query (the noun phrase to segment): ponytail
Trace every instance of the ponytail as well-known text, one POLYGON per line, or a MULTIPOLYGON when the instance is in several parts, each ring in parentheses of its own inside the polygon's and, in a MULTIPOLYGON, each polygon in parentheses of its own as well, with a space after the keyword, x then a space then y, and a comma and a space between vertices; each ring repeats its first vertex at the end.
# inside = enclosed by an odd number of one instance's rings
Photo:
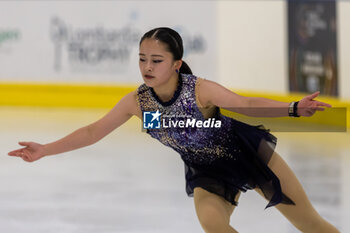
POLYGON ((186 74, 192 74, 192 71, 188 65, 185 61, 182 61, 182 66, 180 68, 179 73, 186 74))

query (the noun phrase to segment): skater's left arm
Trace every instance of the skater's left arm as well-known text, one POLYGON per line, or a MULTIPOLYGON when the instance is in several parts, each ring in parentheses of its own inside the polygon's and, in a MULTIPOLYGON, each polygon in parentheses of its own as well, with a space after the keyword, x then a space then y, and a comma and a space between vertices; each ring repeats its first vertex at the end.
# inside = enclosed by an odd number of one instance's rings
MULTIPOLYGON (((201 105, 206 106, 214 105, 235 112, 254 117, 280 117, 289 116, 288 111, 290 104, 289 102, 283 102, 260 97, 248 97, 237 94, 217 83, 209 80, 201 80, 201 84, 199 86, 198 94, 201 105)), ((316 92, 305 97, 298 102, 297 114, 300 116, 312 116, 317 111, 323 111, 325 107, 332 107, 329 104, 314 100, 318 96, 320 92, 316 92)))
MULTIPOLYGON (((249 108, 254 112, 259 114, 254 116, 267 117, 278 117, 289 116, 288 111, 289 107, 291 103, 287 102, 282 102, 270 99, 259 97, 249 97, 249 108)), ((317 91, 312 94, 305 97, 300 100, 297 106, 297 112, 296 112, 298 116, 304 116, 309 117, 315 114, 316 111, 324 111, 324 107, 331 107, 331 105, 320 101, 314 100, 321 92, 317 91)))

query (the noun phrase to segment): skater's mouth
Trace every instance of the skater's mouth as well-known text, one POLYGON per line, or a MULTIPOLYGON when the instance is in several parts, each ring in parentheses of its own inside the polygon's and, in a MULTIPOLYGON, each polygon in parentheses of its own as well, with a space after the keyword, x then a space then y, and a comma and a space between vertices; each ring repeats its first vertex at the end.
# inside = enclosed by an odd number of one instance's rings
POLYGON ((156 77, 149 75, 145 75, 143 76, 147 79, 152 79, 156 77))

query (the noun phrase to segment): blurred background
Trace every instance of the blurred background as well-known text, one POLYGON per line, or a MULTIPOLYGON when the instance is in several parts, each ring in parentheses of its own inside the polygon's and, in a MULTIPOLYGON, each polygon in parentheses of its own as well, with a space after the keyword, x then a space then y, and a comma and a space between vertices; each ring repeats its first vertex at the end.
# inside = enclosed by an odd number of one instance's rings
MULTIPOLYGON (((203 232, 196 218, 192 198, 186 197, 183 163, 178 155, 141 132, 141 123, 135 117, 93 146, 55 156, 51 156, 30 164, 6 155, 10 151, 18 148, 18 141, 52 142, 81 127, 96 121, 109 111, 124 95, 136 89, 143 82, 138 67, 138 44, 142 35, 150 29, 162 26, 171 27, 180 33, 184 41, 185 53, 183 58, 190 66, 195 75, 215 81, 242 95, 265 97, 287 102, 300 99, 307 94, 320 90, 319 100, 332 104, 333 108, 309 118, 287 119, 256 119, 268 126, 279 139, 277 150, 293 169, 319 213, 344 232, 350 232, 350 202, 348 197, 350 193, 350 137, 349 133, 350 85, 350 1, 287 1, 283 0, 179 1, 32 1, 0 1, 0 182, 0 231, 5 233, 40 232, 203 232)), ((251 190, 240 197, 240 203, 231 218, 232 225, 240 232, 298 232, 276 209, 263 210, 267 202, 251 190)))

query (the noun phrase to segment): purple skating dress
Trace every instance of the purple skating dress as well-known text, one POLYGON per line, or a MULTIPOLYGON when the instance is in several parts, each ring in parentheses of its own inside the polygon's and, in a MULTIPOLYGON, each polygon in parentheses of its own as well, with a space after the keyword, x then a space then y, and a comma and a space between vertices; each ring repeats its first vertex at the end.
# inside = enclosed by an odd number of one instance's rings
POLYGON ((262 126, 252 126, 223 115, 218 107, 213 107, 209 118, 204 118, 203 109, 199 108, 198 98, 195 93, 201 79, 189 74, 180 74, 177 88, 172 99, 167 102, 162 102, 157 96, 153 89, 143 84, 137 90, 137 101, 142 112, 147 111, 158 111, 162 114, 160 119, 165 121, 165 126, 158 129, 147 129, 147 133, 152 137, 158 140, 163 144, 172 148, 180 154, 185 166, 186 190, 188 196, 193 196, 194 187, 199 187, 223 197, 233 205, 237 205, 235 198, 240 190, 244 192, 251 189, 260 188, 269 202, 266 208, 280 203, 289 204, 295 204, 282 192, 279 180, 267 165, 275 149, 277 139, 262 126), (172 125, 168 122, 182 121, 187 122, 191 123, 182 127, 172 125), (220 127, 203 127, 204 124, 196 124, 197 121, 206 122, 207 126, 213 126, 217 121, 221 121, 220 127))

